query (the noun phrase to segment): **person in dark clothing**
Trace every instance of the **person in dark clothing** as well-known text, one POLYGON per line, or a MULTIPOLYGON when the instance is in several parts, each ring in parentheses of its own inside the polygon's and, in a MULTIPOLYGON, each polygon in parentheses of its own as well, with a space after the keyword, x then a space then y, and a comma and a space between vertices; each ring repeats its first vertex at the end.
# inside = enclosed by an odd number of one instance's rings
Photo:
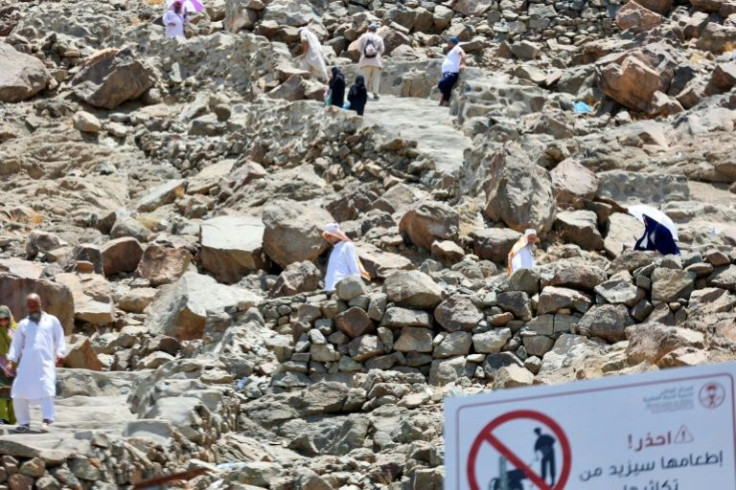
POLYGON ((348 101, 350 104, 350 110, 356 111, 359 115, 363 115, 365 106, 367 102, 368 94, 365 85, 364 77, 362 75, 358 75, 348 94, 348 101))
POLYGON ((555 486, 556 475, 555 456, 554 445, 557 439, 547 434, 542 434, 540 427, 533 430, 537 436, 537 440, 534 447, 535 455, 538 450, 542 454, 541 463, 541 474, 542 478, 546 483, 547 479, 547 473, 549 469, 551 480, 550 485, 555 486))
POLYGON ((669 229, 665 226, 654 220, 648 216, 644 215, 644 221, 645 229, 644 233, 637 241, 634 248, 636 250, 642 250, 657 251, 664 255, 672 254, 679 255, 680 251, 669 229))
POLYGON ((338 67, 334 67, 331 69, 332 75, 329 81, 329 88, 331 92, 331 105, 343 108, 346 83, 343 75, 341 71, 338 67))

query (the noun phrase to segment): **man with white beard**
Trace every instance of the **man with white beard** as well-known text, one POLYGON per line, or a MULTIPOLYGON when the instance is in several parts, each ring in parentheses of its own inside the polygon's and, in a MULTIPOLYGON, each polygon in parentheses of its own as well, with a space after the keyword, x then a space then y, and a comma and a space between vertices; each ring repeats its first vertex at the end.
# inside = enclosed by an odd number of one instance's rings
POLYGON ((55 415, 54 398, 56 394, 56 366, 61 364, 66 354, 66 346, 62 326, 56 317, 43 311, 41 299, 37 294, 29 294, 26 299, 28 316, 19 323, 6 358, 17 368, 17 374, 10 393, 18 422, 17 432, 28 432, 30 428, 30 405, 40 403, 43 421, 41 427, 41 432, 48 432, 55 415))

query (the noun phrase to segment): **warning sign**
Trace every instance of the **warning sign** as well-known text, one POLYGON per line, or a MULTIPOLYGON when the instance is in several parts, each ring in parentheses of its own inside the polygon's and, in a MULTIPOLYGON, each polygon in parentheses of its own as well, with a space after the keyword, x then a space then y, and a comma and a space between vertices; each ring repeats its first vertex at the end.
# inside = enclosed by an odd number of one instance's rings
POLYGON ((712 366, 673 369, 660 372, 573 383, 550 387, 521 388, 471 396, 449 398, 445 403, 445 490, 578 490, 700 490, 704 488, 736 488, 736 413, 734 394, 736 363, 712 366))
POLYGON ((468 460, 467 475, 471 490, 478 490, 483 488, 479 483, 476 469, 484 463, 479 458, 483 445, 487 443, 499 453, 499 475, 491 479, 490 486, 493 490, 509 489, 523 489, 521 482, 527 478, 538 488, 542 490, 563 489, 568 479, 571 466, 571 456, 569 440, 558 424, 545 415, 535 411, 519 410, 498 417, 489 423, 474 440, 468 460), (537 426, 529 436, 530 441, 534 441, 533 453, 539 453, 541 469, 538 473, 524 462, 522 454, 509 446, 519 444, 519 440, 503 442, 495 435, 502 425, 514 425, 517 421, 528 425, 529 420, 537 426), (556 443, 560 447, 561 455, 557 457, 556 443), (515 468, 506 472, 507 463, 515 468))

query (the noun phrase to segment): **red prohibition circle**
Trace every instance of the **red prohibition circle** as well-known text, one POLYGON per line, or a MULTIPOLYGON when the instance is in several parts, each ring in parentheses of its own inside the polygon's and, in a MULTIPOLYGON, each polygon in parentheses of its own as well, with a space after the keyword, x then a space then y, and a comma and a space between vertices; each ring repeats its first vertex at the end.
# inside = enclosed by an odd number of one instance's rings
POLYGON ((559 424, 549 417, 539 412, 528 410, 516 410, 500 416, 488 423, 476 437, 471 447, 467 464, 467 477, 471 490, 481 490, 475 475, 477 457, 484 442, 488 443, 509 460, 517 469, 521 469, 532 482, 541 490, 563 490, 570 476, 572 459, 570 443, 559 424), (535 472, 496 438, 492 433, 497 428, 503 424, 518 419, 531 419, 547 426, 557 438, 560 443, 562 454, 562 468, 559 479, 553 487, 549 485, 535 472))

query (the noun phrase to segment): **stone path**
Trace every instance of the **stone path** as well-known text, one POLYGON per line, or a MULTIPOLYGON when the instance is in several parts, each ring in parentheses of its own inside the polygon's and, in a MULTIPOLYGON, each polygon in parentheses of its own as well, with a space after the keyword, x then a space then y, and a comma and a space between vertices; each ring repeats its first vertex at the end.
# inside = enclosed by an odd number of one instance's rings
POLYGON ((379 125, 404 139, 416 141, 418 151, 426 154, 434 160, 437 172, 457 175, 463 164, 464 150, 472 145, 472 140, 454 127, 447 107, 439 107, 437 100, 417 98, 406 98, 384 95, 378 100, 369 99, 364 116, 366 123, 379 125))
POLYGON ((67 458, 71 453, 85 454, 94 436, 101 433, 119 436, 128 421, 137 419, 129 410, 126 402, 127 396, 103 396, 97 397, 74 396, 67 398, 56 398, 56 418, 59 422, 54 425, 52 431, 45 434, 39 432, 41 416, 39 407, 32 408, 31 433, 17 434, 13 432, 14 426, 1 427, 0 432, 0 454, 8 454, 27 457, 38 455, 45 459, 54 460, 67 458))

